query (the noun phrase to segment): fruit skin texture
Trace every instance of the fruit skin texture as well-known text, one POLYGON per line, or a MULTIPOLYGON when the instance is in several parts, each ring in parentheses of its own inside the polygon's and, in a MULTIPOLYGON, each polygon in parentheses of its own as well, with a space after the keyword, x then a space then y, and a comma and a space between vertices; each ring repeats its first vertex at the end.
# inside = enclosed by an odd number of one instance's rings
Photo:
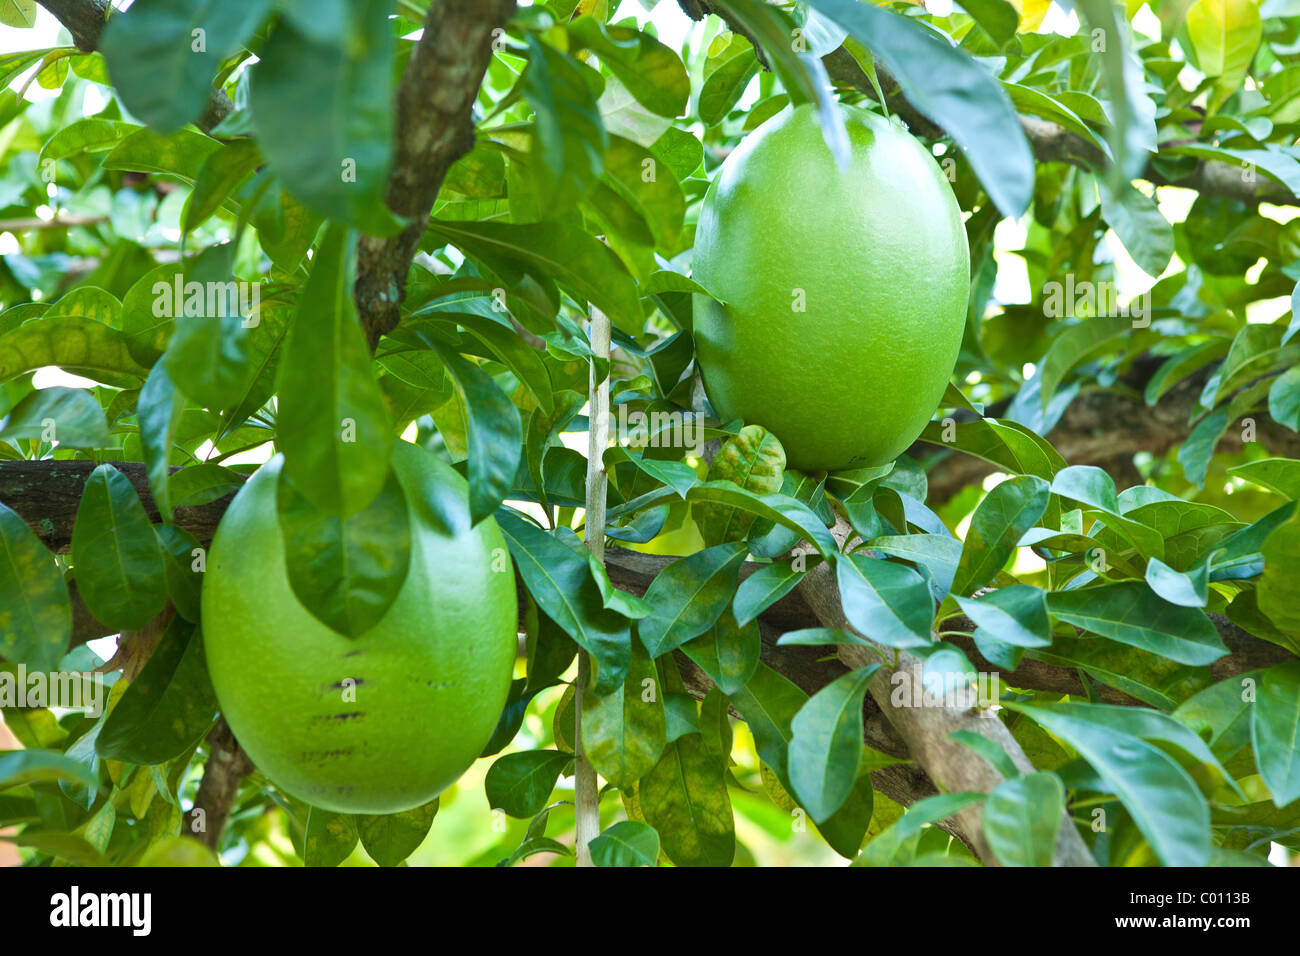
POLYGON ((391 608, 373 628, 353 640, 340 635, 310 615, 290 589, 275 505, 281 458, 265 464, 238 493, 223 518, 210 551, 202 595, 202 617, 207 663, 223 715, 258 769, 293 796, 332 812, 393 813, 425 804, 456 780, 476 759, 492 735, 509 691, 517 647, 517 611, 514 575, 499 528, 490 517, 470 530, 464 479, 440 459, 414 445, 398 441, 392 461, 412 514, 409 573, 391 608), (445 533, 426 502, 436 486, 439 501, 461 503, 449 509, 457 533, 445 533))
POLYGON ((703 201, 695 239, 693 277, 727 304, 697 294, 694 298, 694 336, 706 391, 719 417, 763 425, 782 441, 790 467, 807 472, 881 465, 903 452, 923 430, 943 396, 960 348, 968 300, 969 250, 960 210, 946 177, 921 143, 877 114, 842 107, 851 146, 850 168, 842 173, 826 145, 811 103, 779 112, 744 139, 720 167, 703 201), (794 311, 796 290, 803 290, 805 311, 794 311))

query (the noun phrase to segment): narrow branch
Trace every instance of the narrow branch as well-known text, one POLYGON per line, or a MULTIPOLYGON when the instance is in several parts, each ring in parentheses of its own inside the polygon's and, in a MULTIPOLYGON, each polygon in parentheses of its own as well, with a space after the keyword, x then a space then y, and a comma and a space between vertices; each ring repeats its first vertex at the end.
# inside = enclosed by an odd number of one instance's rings
POLYGON ((213 850, 218 848, 221 835, 238 796, 239 788, 243 780, 255 768, 246 753, 240 748, 224 718, 220 717, 208 735, 209 754, 192 809, 186 814, 184 828, 213 850))
MULTIPOLYGON (((1223 196, 1254 204, 1264 201, 1285 205, 1300 205, 1300 197, 1254 170, 1215 160, 1196 161, 1185 176, 1171 178, 1150 162, 1141 177, 1157 185, 1174 185, 1195 190, 1203 194, 1223 196)), ((1064 162, 1089 171, 1104 169, 1108 162, 1103 152, 1089 140, 1052 121, 1031 114, 1020 114, 1019 119, 1035 158, 1040 162, 1064 162)), ((915 135, 930 140, 946 137, 947 133, 909 103, 892 74, 877 60, 876 73, 889 109, 903 120, 915 135)), ((857 90, 874 98, 874 92, 866 74, 849 51, 841 46, 822 58, 828 75, 835 84, 857 90)), ((678 0, 678 4, 690 19, 699 20, 709 13, 721 16, 704 0, 678 0)), ((726 21, 732 31, 748 36, 737 24, 726 21)), ((755 45, 756 52, 763 63, 762 51, 755 45)), ((1166 156, 1168 162, 1176 157, 1166 156)))
POLYGON ((452 164, 474 147, 473 107, 500 33, 515 10, 515 0, 432 0, 422 34, 402 77, 397 91, 397 142, 386 202, 392 212, 410 221, 406 228, 392 238, 362 236, 358 250, 358 273, 354 296, 372 352, 380 337, 397 326, 408 273, 441 185, 452 164))

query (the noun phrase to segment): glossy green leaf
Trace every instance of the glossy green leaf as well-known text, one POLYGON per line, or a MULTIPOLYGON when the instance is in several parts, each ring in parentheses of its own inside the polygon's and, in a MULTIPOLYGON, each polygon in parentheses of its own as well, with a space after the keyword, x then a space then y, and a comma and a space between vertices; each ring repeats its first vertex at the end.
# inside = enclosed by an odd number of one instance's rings
POLYGON ((315 213, 380 234, 395 231, 384 201, 392 152, 394 70, 392 64, 395 38, 387 17, 391 7, 387 0, 361 0, 352 5, 347 44, 318 42, 302 32, 294 23, 281 20, 259 52, 260 62, 253 68, 249 100, 259 146, 286 189, 315 213), (318 121, 323 114, 336 118, 328 124, 318 121))
POLYGON ((357 821, 362 817, 331 812, 314 806, 309 808, 304 837, 304 865, 308 867, 337 867, 350 856, 358 841, 357 821))
POLYGON ((733 543, 712 547, 673 562, 661 571, 646 591, 645 598, 654 611, 640 623, 638 633, 652 657, 657 658, 705 632, 712 627, 734 596, 740 566, 747 552, 743 545, 733 543))
POLYGON ((517 818, 529 818, 542 811, 561 773, 573 758, 571 754, 553 750, 535 750, 508 754, 498 758, 487 771, 485 782, 486 793, 490 806, 517 818))
POLYGON ((585 558, 563 544, 555 537, 512 513, 502 510, 496 516, 516 566, 530 594, 546 614, 594 658, 598 666, 595 693, 606 694, 622 684, 629 666, 631 636, 627 618, 607 608, 585 558))
POLYGON ((356 237, 340 226, 330 226, 312 262, 311 276, 299 298, 298 307, 279 367, 278 437, 285 458, 284 473, 307 500, 323 511, 351 514, 365 508, 379 493, 390 475, 389 452, 393 442, 383 398, 375 381, 368 352, 352 296, 355 271, 356 237))
POLYGON ((1101 586, 1054 592, 1047 597, 1048 609, 1055 617, 1095 634, 1126 644, 1156 653, 1176 662, 1196 666, 1209 664, 1228 653, 1211 621, 1199 610, 1170 603, 1159 597, 1144 582, 1126 581, 1101 586))
POLYGON ((177 616, 173 620, 137 678, 131 683, 108 716, 95 742, 96 752, 103 758, 148 765, 165 763, 183 754, 196 744, 209 729, 217 714, 217 701, 208 675, 201 634, 193 624, 177 616))
POLYGON ((110 438, 103 411, 92 395, 84 389, 53 386, 34 391, 18 402, 0 425, 0 440, 30 439, 55 442, 70 448, 100 448, 109 444, 110 438))
POLYGON ((1036 587, 1017 584, 993 590, 976 599, 957 596, 956 601, 966 615, 982 630, 998 641, 1020 647, 1045 647, 1052 643, 1046 592, 1036 587))
POLYGON ((0 383, 45 366, 57 366, 66 371, 117 387, 128 388, 138 387, 148 374, 148 369, 140 365, 128 350, 126 335, 100 322, 81 316, 46 315, 34 321, 29 321, 0 336, 0 383))
POLYGON ((305 609, 332 629, 348 637, 359 637, 381 620, 395 601, 407 577, 411 551, 411 523, 406 493, 392 470, 381 492, 362 510, 346 515, 314 506, 281 470, 277 490, 277 509, 290 585, 305 609))
POLYGON ((842 806, 856 783, 863 738, 863 700, 878 664, 845 673, 812 696, 793 719, 788 762, 790 781, 798 798, 816 823, 823 823, 842 806))
POLYGON ((757 623, 752 621, 744 626, 738 625, 731 613, 725 610, 715 624, 703 634, 681 645, 681 650, 696 663, 723 693, 730 694, 744 687, 757 667, 761 652, 761 636, 757 623))
POLYGON ((1251 740, 1260 774, 1276 806, 1283 807, 1300 798, 1300 663, 1294 662, 1263 671, 1260 679, 1258 696, 1251 713, 1251 740))
POLYGON ((837 557, 836 567, 843 611, 850 624, 866 637, 885 645, 900 648, 929 646, 932 642, 931 628, 933 621, 934 605, 926 582, 916 571, 901 565, 856 554, 837 557))
POLYGON ((612 692, 602 696, 589 695, 584 700, 582 716, 584 749, 594 769, 614 786, 624 789, 629 788, 658 762, 666 742, 666 718, 654 666, 638 641, 633 641, 629 669, 623 684, 612 692))
POLYGON ((72 628, 72 614, 67 586, 53 556, 21 517, 0 502, 0 609, 0 656, 9 661, 23 664, 34 671, 51 671, 55 669, 67 646, 72 628))
POLYGON ((1035 475, 1007 479, 993 488, 975 510, 970 523, 952 586, 954 593, 965 595, 992 580, 1012 554, 1024 533, 1036 524, 1046 510, 1050 494, 1048 483, 1035 475))
POLYGON ((1209 807, 1190 776, 1166 753, 1138 738, 1075 716, 1061 714, 1048 707, 1011 702, 1004 705, 1026 715, 1074 748, 1096 771, 1122 802, 1141 832, 1163 863, 1168 866, 1204 866, 1209 853, 1209 807))
POLYGON ((736 837, 732 808, 724 777, 723 767, 710 756, 699 734, 691 733, 668 744, 658 763, 640 780, 636 791, 638 804, 645 819, 659 834, 664 853, 676 866, 729 866, 734 858, 736 837))
POLYGON ((660 843, 658 834, 653 827, 646 823, 634 820, 624 820, 610 826, 591 842, 590 847, 593 862, 599 867, 655 866, 659 855, 660 843))
POLYGON ((764 611, 790 592, 799 582, 807 570, 794 570, 794 558, 784 561, 777 561, 758 569, 740 583, 733 601, 733 614, 738 625, 743 626, 754 620, 764 611))
POLYGON ((78 508, 71 544, 73 564, 80 593, 89 609, 99 621, 116 628, 138 630, 160 613, 166 598, 165 568, 157 537, 141 502, 130 481, 109 463, 96 468, 87 479, 78 508))
POLYGON ((413 854, 425 840, 439 807, 439 802, 436 798, 429 802, 406 811, 390 814, 368 815, 364 814, 356 816, 356 826, 362 845, 366 851, 380 866, 394 867, 413 854))
POLYGON ((1054 773, 1038 772, 1005 780, 990 793, 982 812, 983 830, 990 847, 1000 863, 1005 866, 1043 867, 1052 865, 1058 831, 1064 814, 1066 793, 1060 778, 1054 773))
MULTIPOLYGON (((774 494, 781 489, 785 463, 785 455, 778 439, 760 425, 746 425, 739 433, 725 440, 709 468, 707 481, 729 481, 756 495, 774 494)), ((743 539, 754 520, 754 514, 730 506, 702 503, 693 508, 693 515, 706 544, 710 546, 743 539)))
POLYGON ((158 362, 151 370, 137 400, 137 414, 140 430, 140 440, 154 502, 163 521, 170 525, 173 515, 170 478, 170 465, 177 433, 185 407, 185 399, 176 389, 163 363, 158 362))

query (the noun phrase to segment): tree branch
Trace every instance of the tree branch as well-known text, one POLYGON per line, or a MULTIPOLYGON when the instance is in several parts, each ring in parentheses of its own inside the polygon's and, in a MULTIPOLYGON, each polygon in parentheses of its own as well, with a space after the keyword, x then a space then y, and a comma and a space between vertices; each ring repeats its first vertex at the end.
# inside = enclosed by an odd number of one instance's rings
POLYGON ((254 765, 239 745, 223 716, 217 722, 207 736, 209 753, 192 809, 186 814, 184 828, 213 850, 218 848, 221 835, 238 796, 239 788, 244 778, 253 771, 254 765))
POLYGON ((515 10, 515 0, 432 0, 422 35, 404 72, 397 94, 397 142, 386 202, 392 212, 410 222, 398 235, 386 238, 362 236, 358 249, 358 272, 354 296, 372 352, 380 336, 396 327, 405 293, 406 278, 441 185, 451 165, 474 147, 473 106, 493 53, 493 44, 515 10))
MULTIPOLYGON (((1200 160, 1184 175, 1171 178, 1149 161, 1142 177, 1156 185, 1174 185, 1253 204, 1265 201, 1283 205, 1300 205, 1300 199, 1288 189, 1250 169, 1215 160, 1200 160)), ((1109 164, 1103 152, 1085 138, 1052 121, 1031 114, 1019 114, 1020 122, 1035 158, 1040 162, 1063 162, 1093 172, 1103 169, 1109 164)), ((931 140, 948 137, 946 131, 926 117, 907 100, 893 75, 877 60, 875 67, 887 107, 904 121, 916 136, 931 140)), ((875 94, 866 74, 849 51, 841 46, 822 58, 829 77, 838 85, 852 88, 875 98, 875 94)), ((711 8, 706 0, 678 0, 679 7, 694 21, 709 13, 720 16, 732 31, 753 40, 742 28, 711 8)), ((755 43, 755 49, 761 63, 767 68, 761 49, 755 43)))

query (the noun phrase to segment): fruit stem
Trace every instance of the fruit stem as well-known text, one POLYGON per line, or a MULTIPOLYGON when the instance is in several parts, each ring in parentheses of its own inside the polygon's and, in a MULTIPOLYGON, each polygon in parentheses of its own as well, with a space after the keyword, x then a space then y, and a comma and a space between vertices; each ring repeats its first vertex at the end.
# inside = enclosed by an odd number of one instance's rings
MULTIPOLYGON (((610 392, 608 375, 604 374, 597 380, 597 360, 602 360, 607 371, 611 336, 609 319, 604 313, 592 307, 589 336, 593 356, 589 377, 589 435, 584 539, 590 553, 603 564, 607 477, 603 456, 609 437, 610 392)), ((580 649, 578 653, 578 673, 575 694, 575 837, 577 866, 593 866, 589 845, 599 833, 598 791, 595 771, 586 757, 582 739, 582 714, 584 694, 589 682, 590 663, 587 653, 580 649)))

